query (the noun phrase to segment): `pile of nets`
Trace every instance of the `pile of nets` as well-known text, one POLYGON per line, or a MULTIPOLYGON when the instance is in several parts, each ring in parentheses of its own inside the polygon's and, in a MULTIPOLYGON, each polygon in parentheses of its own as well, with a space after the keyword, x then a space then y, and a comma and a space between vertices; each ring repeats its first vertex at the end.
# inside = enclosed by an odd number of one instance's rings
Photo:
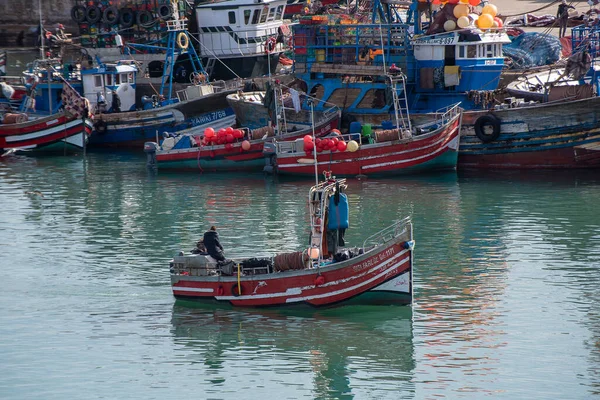
POLYGON ((550 65, 560 60, 562 47, 560 40, 556 37, 552 35, 534 32, 526 32, 512 39, 512 43, 503 46, 503 52, 504 56, 510 58, 512 62, 512 68, 516 69, 529 68, 537 66, 550 65))

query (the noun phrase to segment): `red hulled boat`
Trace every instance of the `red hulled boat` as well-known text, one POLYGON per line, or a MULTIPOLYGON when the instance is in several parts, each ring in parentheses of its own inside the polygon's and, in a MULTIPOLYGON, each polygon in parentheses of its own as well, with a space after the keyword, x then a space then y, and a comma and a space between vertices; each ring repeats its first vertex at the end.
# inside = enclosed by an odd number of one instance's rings
POLYGON ((266 148, 266 154, 275 153, 275 157, 270 157, 271 165, 267 165, 264 171, 282 174, 312 176, 315 172, 315 163, 319 172, 330 171, 337 176, 376 176, 393 175, 440 170, 455 169, 457 165, 460 131, 461 111, 457 104, 439 115, 434 122, 411 130, 406 123, 403 128, 377 132, 368 139, 362 136, 363 143, 359 145, 358 141, 350 140, 346 145, 346 140, 352 139, 352 135, 345 135, 324 140, 334 140, 334 145, 316 139, 315 145, 309 138, 308 143, 299 142, 280 142, 266 148), (317 153, 311 151, 316 147, 317 153))
POLYGON ((25 120, 12 123, 6 123, 0 124, 0 149, 3 151, 32 151, 36 153, 45 152, 56 152, 71 149, 80 149, 84 147, 87 140, 92 131, 92 125, 91 121, 76 116, 61 113, 35 119, 30 121, 24 116, 25 120))
MULTIPOLYGON (((144 149, 148 156, 147 165, 152 168, 176 170, 194 170, 203 172, 244 171, 261 170, 264 166, 263 146, 275 139, 280 140, 293 140, 314 132, 308 120, 306 123, 289 124, 279 133, 272 127, 265 127, 252 130, 245 129, 239 130, 230 129, 232 133, 244 132, 239 136, 232 136, 228 142, 219 136, 218 141, 209 141, 206 132, 204 137, 189 135, 181 135, 163 140, 160 145, 155 142, 146 142, 144 149)), ((323 136, 338 127, 340 116, 339 109, 332 107, 331 109, 318 114, 314 129, 316 136, 323 136)), ((227 136, 226 130, 222 130, 221 133, 227 136)), ((217 140, 215 135, 210 138, 217 140)))
POLYGON ((329 179, 310 188, 308 203, 311 216, 311 246, 306 250, 293 253, 278 254, 268 258, 246 258, 216 262, 210 256, 199 254, 175 256, 170 264, 172 290, 175 298, 195 300, 213 303, 224 303, 242 307, 293 306, 307 305, 314 307, 353 304, 406 304, 412 302, 413 284, 412 272, 413 254, 412 224, 409 218, 397 222, 366 239, 361 247, 349 248, 336 247, 337 241, 326 240, 327 232, 333 230, 343 238, 343 232, 348 226, 348 203, 345 193, 346 183, 344 179, 329 179))

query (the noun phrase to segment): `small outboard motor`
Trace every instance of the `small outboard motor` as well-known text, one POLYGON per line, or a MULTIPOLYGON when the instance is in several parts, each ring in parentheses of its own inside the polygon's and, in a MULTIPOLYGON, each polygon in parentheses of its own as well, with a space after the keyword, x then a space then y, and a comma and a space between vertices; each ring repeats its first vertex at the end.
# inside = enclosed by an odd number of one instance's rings
POLYGON ((142 107, 143 110, 146 110, 154 108, 154 100, 152 97, 144 95, 144 96, 141 97, 142 107))
POLYGON ((157 172, 157 168, 156 153, 158 149, 158 144, 155 142, 146 142, 144 145, 144 151, 147 155, 147 168, 152 170, 157 172))
POLYGON ((263 168, 263 172, 267 174, 276 174, 276 144, 272 143, 263 143, 263 155, 265 159, 265 165, 263 168))

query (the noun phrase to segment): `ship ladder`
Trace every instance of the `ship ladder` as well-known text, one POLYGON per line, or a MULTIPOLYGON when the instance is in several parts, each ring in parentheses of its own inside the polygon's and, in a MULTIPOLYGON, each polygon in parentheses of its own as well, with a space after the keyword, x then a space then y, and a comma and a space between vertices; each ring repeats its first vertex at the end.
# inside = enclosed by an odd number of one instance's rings
POLYGON ((206 64, 205 68, 204 66, 205 71, 209 77, 212 75, 217 59, 215 58, 208 58, 206 64))
POLYGON ((406 87, 406 76, 402 73, 395 75, 388 75, 391 91, 394 110, 395 122, 396 128, 399 129, 399 136, 404 131, 412 132, 408 106, 408 101, 406 87))

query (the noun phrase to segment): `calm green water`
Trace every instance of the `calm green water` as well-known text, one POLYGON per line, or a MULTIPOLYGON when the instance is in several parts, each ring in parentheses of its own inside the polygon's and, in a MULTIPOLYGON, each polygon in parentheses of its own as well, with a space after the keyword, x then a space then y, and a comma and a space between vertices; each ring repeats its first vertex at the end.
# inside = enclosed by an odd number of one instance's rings
POLYGON ((248 176, 148 174, 142 155, 93 153, 88 156, 33 158, 19 156, 0 159, 0 257, 3 273, 0 295, 0 399, 265 399, 484 399, 587 399, 600 397, 600 177, 597 172, 583 174, 527 173, 473 175, 455 174, 384 180, 351 181, 349 192, 352 225, 346 237, 353 246, 391 221, 410 213, 415 225, 416 301, 414 307, 357 307, 302 313, 201 308, 174 301, 169 286, 168 259, 181 249, 189 250, 208 226, 217 224, 229 256, 301 249, 307 239, 305 202, 311 181, 272 180, 259 175, 248 176))

